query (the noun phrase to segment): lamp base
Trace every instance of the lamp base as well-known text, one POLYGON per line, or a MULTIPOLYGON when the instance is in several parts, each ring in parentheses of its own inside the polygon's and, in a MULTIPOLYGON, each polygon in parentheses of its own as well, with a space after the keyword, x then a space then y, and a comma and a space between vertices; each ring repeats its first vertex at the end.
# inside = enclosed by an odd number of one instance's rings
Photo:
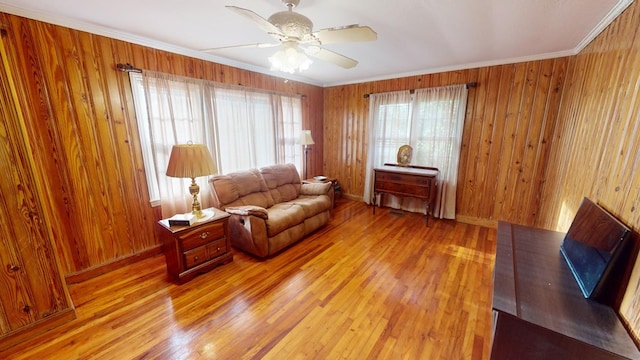
POLYGON ((308 145, 304 145, 305 162, 304 165, 304 178, 307 179, 308 177, 307 172, 308 174, 308 169, 307 171, 308 165, 308 159, 309 147, 308 145))
POLYGON ((204 217, 205 216, 201 210, 201 206, 198 200, 199 189, 199 185, 195 182, 195 178, 192 178, 192 182, 190 186, 189 187, 189 191, 193 198, 192 207, 192 214, 196 216, 199 219, 204 217))

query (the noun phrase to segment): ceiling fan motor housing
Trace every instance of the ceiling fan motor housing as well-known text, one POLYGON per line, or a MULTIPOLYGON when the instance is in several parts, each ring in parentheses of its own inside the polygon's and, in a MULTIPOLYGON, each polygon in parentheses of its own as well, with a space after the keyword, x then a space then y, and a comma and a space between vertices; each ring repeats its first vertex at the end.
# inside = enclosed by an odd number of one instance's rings
MULTIPOLYGON (((235 6, 225 6, 229 9, 247 18, 255 23, 264 31, 282 44, 283 48, 269 58, 273 69, 289 72, 300 71, 308 68, 311 61, 306 55, 325 61, 333 63, 345 69, 349 69, 357 65, 357 61, 348 57, 322 47, 323 43, 331 44, 375 40, 378 36, 372 29, 367 26, 351 25, 322 29, 313 33, 313 22, 305 16, 292 10, 299 4, 299 0, 280 0, 287 7, 287 11, 278 12, 265 19, 253 11, 235 6)), ((280 44, 265 43, 267 44, 253 44, 248 47, 273 47, 280 44)), ((247 47, 241 45, 237 47, 247 47)))
POLYGON ((312 33, 313 25, 312 21, 303 15, 289 11, 282 11, 271 15, 268 19, 269 22, 277 27, 289 38, 293 38, 299 40, 312 33))

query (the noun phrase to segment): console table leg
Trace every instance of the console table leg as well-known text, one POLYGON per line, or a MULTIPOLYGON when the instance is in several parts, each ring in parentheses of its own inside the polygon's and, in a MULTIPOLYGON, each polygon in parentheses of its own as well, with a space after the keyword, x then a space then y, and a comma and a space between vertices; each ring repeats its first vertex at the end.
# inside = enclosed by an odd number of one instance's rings
POLYGON ((375 210, 377 203, 377 195, 374 191, 373 196, 372 202, 373 206, 373 215, 375 215, 375 210))
POLYGON ((425 221, 425 225, 428 226, 429 210, 429 205, 428 202, 426 206, 425 221))

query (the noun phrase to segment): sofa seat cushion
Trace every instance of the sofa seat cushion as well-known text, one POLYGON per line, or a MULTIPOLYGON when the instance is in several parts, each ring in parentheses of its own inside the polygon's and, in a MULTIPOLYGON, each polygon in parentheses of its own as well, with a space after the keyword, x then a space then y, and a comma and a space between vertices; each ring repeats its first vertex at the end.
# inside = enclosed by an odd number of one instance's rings
POLYGON ((277 204, 267 209, 269 215, 266 221, 267 229, 267 234, 270 238, 291 227, 304 222, 305 218, 305 212, 301 206, 291 202, 286 202, 277 204))
POLYGON ((296 199, 291 202, 301 206, 305 214, 305 218, 309 218, 314 216, 320 213, 332 209, 332 204, 331 200, 328 195, 315 196, 305 195, 301 195, 296 199))

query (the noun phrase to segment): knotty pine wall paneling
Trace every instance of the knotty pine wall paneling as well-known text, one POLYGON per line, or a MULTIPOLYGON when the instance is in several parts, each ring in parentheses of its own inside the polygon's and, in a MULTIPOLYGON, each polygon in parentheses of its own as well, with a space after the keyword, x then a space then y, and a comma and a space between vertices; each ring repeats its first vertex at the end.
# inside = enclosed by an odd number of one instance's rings
POLYGON ((161 251, 154 229, 159 212, 150 206, 128 74, 116 70, 116 63, 130 63, 138 68, 293 94, 303 94, 303 128, 311 129, 316 143, 309 152, 309 174, 322 173, 323 124, 322 88, 315 86, 218 64, 4 13, 0 13, 0 23, 5 27, 9 66, 18 83, 26 125, 38 171, 36 177, 46 194, 42 205, 50 215, 52 231, 63 272, 69 282, 79 281, 161 251))
POLYGON ((551 156, 548 162, 547 176, 543 188, 542 211, 536 225, 566 232, 583 197, 587 197, 599 203, 634 230, 634 248, 629 251, 630 256, 635 256, 635 267, 627 269, 626 278, 630 278, 626 291, 617 297, 622 318, 628 323, 636 338, 640 341, 640 262, 637 257, 639 243, 638 234, 640 230, 640 17, 640 4, 634 1, 619 17, 579 54, 570 59, 558 116, 557 128, 553 136, 551 156))
POLYGON ((464 126, 458 180, 457 203, 457 219, 470 222, 494 226, 498 219, 523 224, 534 224, 540 209, 540 196, 552 133, 555 129, 562 86, 568 58, 553 59, 433 74, 324 88, 325 135, 324 160, 324 173, 338 178, 347 197, 362 199, 364 189, 369 130, 369 101, 362 96, 366 94, 477 82, 477 86, 469 89, 466 118, 464 126))
POLYGON ((76 318, 68 290, 64 282, 53 242, 53 235, 49 226, 50 220, 40 201, 43 192, 36 179, 34 159, 29 139, 24 129, 24 119, 19 100, 20 93, 12 73, 8 71, 8 54, 5 50, 5 29, 0 29, 0 160, 3 169, 0 175, 0 261, 2 268, 0 273, 0 351, 29 337, 76 318))

